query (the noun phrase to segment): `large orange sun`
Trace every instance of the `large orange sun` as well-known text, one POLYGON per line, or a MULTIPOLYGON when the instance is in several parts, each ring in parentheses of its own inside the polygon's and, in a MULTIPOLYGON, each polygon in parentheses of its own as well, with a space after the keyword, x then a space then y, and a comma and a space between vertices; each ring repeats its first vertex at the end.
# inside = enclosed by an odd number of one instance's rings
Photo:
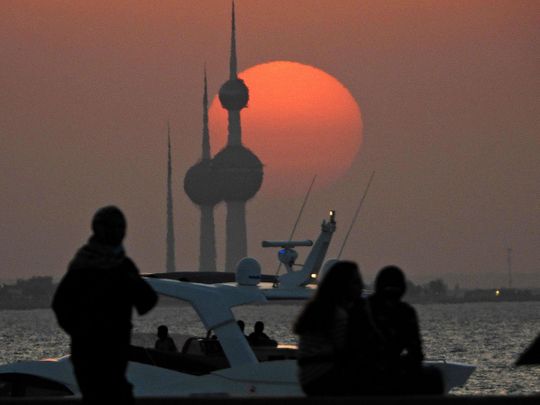
MULTIPOLYGON (((274 61, 249 68, 239 74, 249 88, 250 97, 248 107, 241 111, 243 144, 254 152, 261 160, 264 166, 264 177, 261 194, 278 196, 297 195, 304 193, 314 175, 318 175, 316 185, 319 189, 330 184, 346 173, 358 152, 362 141, 362 122, 360 109, 350 92, 334 77, 316 67, 288 61, 274 61)), ((216 95, 209 110, 211 142, 214 154, 226 145, 227 137, 227 111, 223 109, 216 95)))

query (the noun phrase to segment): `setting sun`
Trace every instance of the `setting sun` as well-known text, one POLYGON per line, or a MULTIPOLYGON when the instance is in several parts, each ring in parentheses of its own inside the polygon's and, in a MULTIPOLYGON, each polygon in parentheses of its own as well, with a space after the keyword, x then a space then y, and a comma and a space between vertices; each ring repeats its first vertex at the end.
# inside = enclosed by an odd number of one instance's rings
MULTIPOLYGON (((335 181, 347 171, 358 152, 362 141, 362 121, 359 107, 351 94, 337 79, 325 72, 312 66, 286 61, 277 61, 254 66, 238 74, 249 87, 250 95, 248 107, 242 111, 242 138, 245 145, 259 156, 264 165, 264 180, 261 193, 268 195, 287 195, 303 193, 313 175, 317 175, 317 187, 323 187, 335 181)), ((221 106, 216 95, 210 107, 210 122, 212 149, 215 153, 224 146, 227 138, 227 112, 221 106)))

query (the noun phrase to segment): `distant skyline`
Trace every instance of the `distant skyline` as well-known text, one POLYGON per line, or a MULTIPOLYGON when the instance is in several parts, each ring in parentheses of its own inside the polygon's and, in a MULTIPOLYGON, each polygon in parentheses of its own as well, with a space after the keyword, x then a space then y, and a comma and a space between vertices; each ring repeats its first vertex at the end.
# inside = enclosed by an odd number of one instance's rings
MULTIPOLYGON (((386 1, 236 0, 239 71, 272 60, 288 60, 314 66, 331 74, 347 87, 362 109, 363 145, 348 173, 333 184, 313 193, 296 234, 299 238, 315 238, 328 209, 337 209, 338 229, 328 255, 335 256, 370 173, 375 169, 377 176, 343 256, 358 261, 367 280, 382 266, 391 263, 402 266, 412 280, 453 273, 476 280, 491 273, 507 274, 507 247, 513 248, 512 266, 515 273, 540 273, 540 65, 540 3, 536 1, 386 1)), ((183 192, 182 181, 187 169, 200 157, 201 115, 201 72, 206 61, 211 98, 228 76, 230 1, 97 1, 90 2, 5 0, 0 15, 0 55, 3 65, 0 81, 0 279, 26 278, 35 275, 62 276, 73 253, 90 235, 90 218, 98 207, 115 203, 125 211, 128 222, 127 250, 144 272, 165 271, 167 119, 171 127, 177 268, 196 271, 198 259, 198 211, 183 192)), ((279 198, 258 195, 248 204, 249 253, 261 261, 264 273, 276 272, 275 252, 260 248, 260 240, 288 237, 303 197, 279 198)), ((221 203, 216 210, 217 262, 224 263, 225 206, 221 203)))

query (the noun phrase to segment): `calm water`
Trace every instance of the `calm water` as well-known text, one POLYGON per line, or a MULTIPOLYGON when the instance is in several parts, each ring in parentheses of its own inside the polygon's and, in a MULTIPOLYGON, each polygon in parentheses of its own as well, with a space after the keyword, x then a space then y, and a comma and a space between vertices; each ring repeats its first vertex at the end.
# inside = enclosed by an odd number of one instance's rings
MULTIPOLYGON (((478 367, 465 387, 455 390, 455 394, 528 394, 540 392, 540 367, 512 367, 516 358, 540 331, 540 303, 493 303, 416 305, 420 318, 426 356, 474 364, 478 367)), ((0 311, 0 363, 59 356, 68 353, 68 339, 58 327, 51 310, 31 310, 27 311, 0 311)), ((295 338, 289 330, 301 307, 301 305, 281 305, 242 307, 235 311, 236 317, 245 320, 248 333, 252 329, 254 322, 260 319, 265 321, 268 334, 282 342, 294 342, 295 338)), ((168 324, 171 333, 204 335, 205 331, 194 311, 189 306, 167 307, 157 308, 145 317, 135 317, 134 322, 134 332, 154 333, 159 324, 168 324)))

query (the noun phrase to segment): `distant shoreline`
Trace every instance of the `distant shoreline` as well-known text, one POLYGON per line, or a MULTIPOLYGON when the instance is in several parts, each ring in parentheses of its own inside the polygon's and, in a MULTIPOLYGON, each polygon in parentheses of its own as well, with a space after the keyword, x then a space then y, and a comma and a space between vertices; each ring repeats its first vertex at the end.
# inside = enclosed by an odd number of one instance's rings
MULTIPOLYGON (((442 279, 436 279, 422 285, 416 285, 408 280, 407 285, 407 293, 404 300, 412 304, 449 304, 491 302, 533 302, 540 301, 540 289, 504 288, 474 289, 464 289, 457 286, 451 290, 442 279)), ((33 277, 29 279, 19 279, 12 285, 0 284, 0 310, 26 310, 50 308, 53 296, 58 284, 54 282, 52 277, 33 277)), ((160 297, 160 306, 183 305, 178 300, 167 297, 160 297)))
MULTIPOLYGON (((423 299, 421 300, 405 300, 412 305, 424 305, 443 304, 447 305, 456 304, 471 304, 492 303, 501 302, 499 303, 518 302, 522 303, 533 302, 540 302, 540 296, 536 296, 526 299, 488 299, 480 300, 482 299, 473 300, 453 299, 449 298, 434 300, 423 299)), ((44 305, 38 305, 14 303, 6 306, 4 302, 0 307, 0 311, 27 311, 34 310, 51 309, 50 304, 44 305)), ((176 300, 162 297, 159 306, 167 307, 189 305, 176 300)), ((275 305, 298 304, 302 303, 298 301, 290 301, 292 302, 280 303, 276 302, 275 305)))

